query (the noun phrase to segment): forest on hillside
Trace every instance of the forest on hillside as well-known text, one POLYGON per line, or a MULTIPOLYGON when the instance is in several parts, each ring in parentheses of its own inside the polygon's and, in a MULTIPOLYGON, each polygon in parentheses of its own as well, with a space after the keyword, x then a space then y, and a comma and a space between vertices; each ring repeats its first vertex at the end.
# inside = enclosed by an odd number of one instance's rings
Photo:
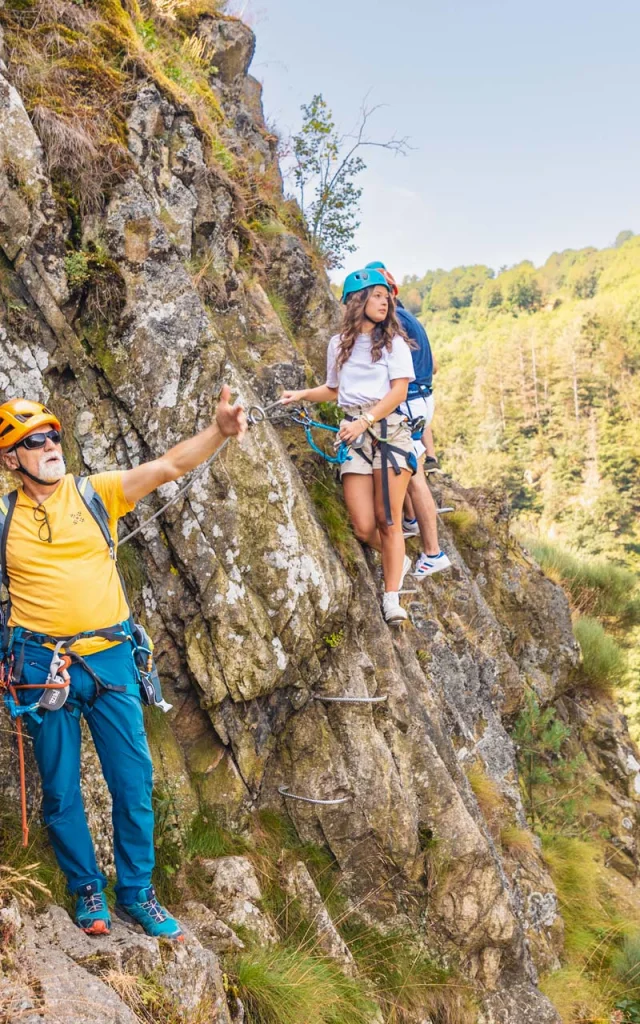
POLYGON ((440 366, 435 384, 436 403, 435 436, 444 469, 464 485, 507 490, 512 505, 514 531, 551 575, 566 586, 574 612, 574 626, 586 660, 594 655, 630 718, 635 735, 640 737, 640 600, 637 595, 640 572, 640 237, 624 230, 611 248, 572 250, 552 254, 541 268, 527 261, 497 273, 479 264, 405 279, 399 293, 406 306, 424 321, 440 366), (591 598, 603 584, 618 594, 617 607, 599 615, 591 598))
POLYGON ((428 272, 423 278, 406 278, 400 290, 405 305, 425 321, 440 367, 436 382, 436 435, 445 468, 465 485, 504 486, 511 496, 514 512, 524 529, 543 534, 581 552, 608 557, 637 570, 640 565, 640 238, 625 230, 611 248, 572 250, 552 254, 540 269, 527 261, 496 273, 480 265, 428 272))

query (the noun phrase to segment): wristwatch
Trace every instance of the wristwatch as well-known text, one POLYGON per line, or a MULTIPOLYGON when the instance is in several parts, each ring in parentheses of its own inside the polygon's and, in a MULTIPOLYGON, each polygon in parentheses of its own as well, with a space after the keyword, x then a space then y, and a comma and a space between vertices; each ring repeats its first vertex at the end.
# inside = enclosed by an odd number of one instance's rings
POLYGON ((374 416, 371 415, 371 413, 366 412, 361 415, 361 419, 365 420, 369 428, 373 427, 376 422, 374 416))

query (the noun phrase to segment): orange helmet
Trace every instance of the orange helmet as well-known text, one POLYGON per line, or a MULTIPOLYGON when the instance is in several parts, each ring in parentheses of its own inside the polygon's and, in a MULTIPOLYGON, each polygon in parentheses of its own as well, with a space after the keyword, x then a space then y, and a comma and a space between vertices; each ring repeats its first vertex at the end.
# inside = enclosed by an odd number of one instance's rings
POLYGON ((14 398, 0 405, 0 450, 12 447, 36 428, 49 425, 60 431, 61 425, 57 417, 42 404, 38 402, 20 398, 14 398))

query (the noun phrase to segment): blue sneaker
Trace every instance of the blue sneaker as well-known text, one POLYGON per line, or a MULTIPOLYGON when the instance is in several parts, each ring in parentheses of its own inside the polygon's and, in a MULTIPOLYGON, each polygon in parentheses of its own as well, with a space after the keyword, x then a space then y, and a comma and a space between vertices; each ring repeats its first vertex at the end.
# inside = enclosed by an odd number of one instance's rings
POLYGON ((153 885, 138 892, 136 901, 130 904, 116 904, 116 914, 123 920, 139 924, 148 935, 178 941, 184 941, 184 934, 177 920, 170 915, 159 903, 153 885))
POLYGON ((99 887, 99 883, 93 882, 83 886, 76 891, 77 899, 75 913, 75 924, 88 935, 108 935, 111 928, 111 919, 104 893, 99 887))

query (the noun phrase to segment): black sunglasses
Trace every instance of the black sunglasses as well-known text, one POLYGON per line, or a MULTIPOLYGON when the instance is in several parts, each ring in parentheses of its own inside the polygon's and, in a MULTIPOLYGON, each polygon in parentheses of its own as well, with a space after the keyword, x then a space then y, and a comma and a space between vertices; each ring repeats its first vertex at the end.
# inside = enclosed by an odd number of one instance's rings
POLYGON ((48 438, 55 444, 59 444, 61 440, 61 432, 55 429, 45 432, 37 432, 30 435, 15 444, 12 450, 22 447, 28 450, 36 450, 44 447, 48 438))

